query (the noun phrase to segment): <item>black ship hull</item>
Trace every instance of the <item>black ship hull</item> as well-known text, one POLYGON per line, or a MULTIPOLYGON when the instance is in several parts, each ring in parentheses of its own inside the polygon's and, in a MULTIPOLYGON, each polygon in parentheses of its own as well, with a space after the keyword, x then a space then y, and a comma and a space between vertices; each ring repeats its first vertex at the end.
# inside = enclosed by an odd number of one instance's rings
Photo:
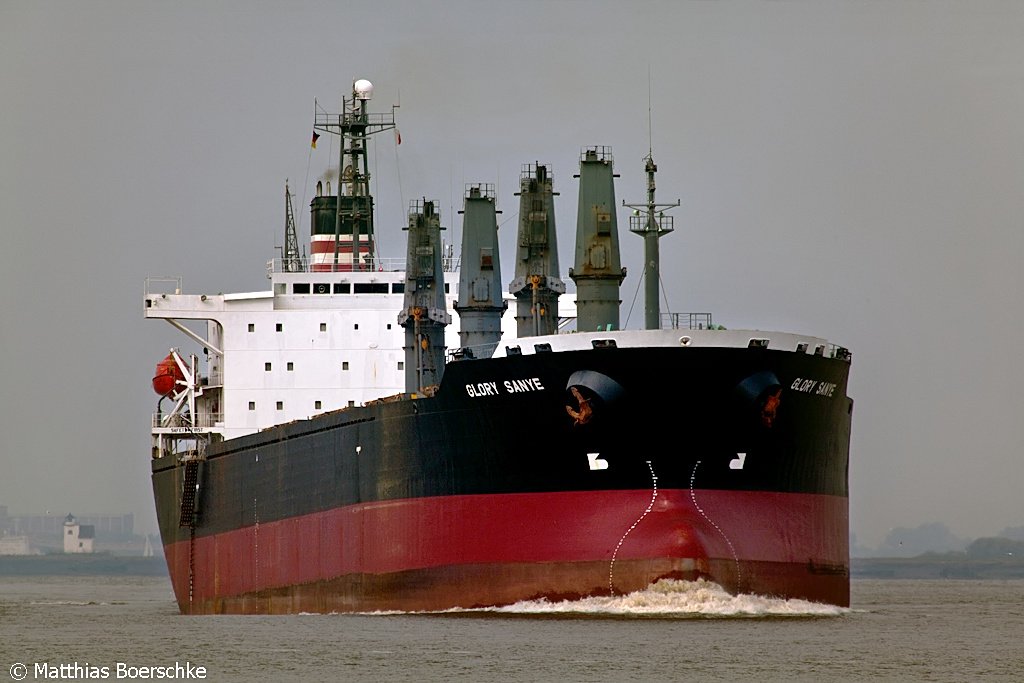
POLYGON ((510 603, 521 599, 578 597, 635 591, 661 578, 710 578, 733 590, 849 604, 847 467, 852 401, 846 397, 847 361, 813 355, 764 349, 647 347, 569 351, 450 363, 435 397, 384 401, 282 426, 212 446, 207 458, 189 466, 167 457, 154 460, 153 483, 165 553, 180 609, 186 613, 415 610, 510 603))

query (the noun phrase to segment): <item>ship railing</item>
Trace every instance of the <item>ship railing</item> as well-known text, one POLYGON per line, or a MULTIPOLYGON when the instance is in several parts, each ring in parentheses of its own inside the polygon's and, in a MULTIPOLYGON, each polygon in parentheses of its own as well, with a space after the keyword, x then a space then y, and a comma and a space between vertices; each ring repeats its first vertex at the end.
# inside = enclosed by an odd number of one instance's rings
POLYGON ((612 147, 603 145, 598 145, 594 146, 589 146, 582 149, 580 155, 580 161, 594 160, 598 161, 613 162, 612 147))
POLYGON ((144 296, 148 296, 152 294, 182 294, 182 276, 150 276, 145 279, 144 292, 144 296))
MULTIPOLYGON (((268 261, 267 266, 268 275, 276 273, 314 272, 314 264, 316 272, 331 272, 331 267, 336 266, 335 272, 353 272, 352 263, 342 263, 336 264, 315 262, 312 258, 304 257, 302 258, 276 258, 268 261)), ((406 258, 369 258, 363 257, 357 272, 388 272, 405 271, 406 258)))
POLYGON ((852 362, 852 352, 847 348, 834 344, 829 344, 829 357, 848 362, 852 362))
POLYGON ((496 199, 495 183, 469 183, 465 185, 464 199, 479 198, 496 199))
POLYGON ((224 421, 224 417, 223 413, 207 413, 198 413, 195 420, 191 419, 188 415, 177 414, 157 413, 152 414, 151 428, 195 428, 199 429, 212 428, 217 426, 224 421))
POLYGON ((661 325, 662 329, 673 329, 704 330, 717 329, 713 326, 712 319, 712 314, 704 312, 682 312, 678 313, 661 313, 661 325))
POLYGON ((331 113, 323 111, 315 111, 314 127, 327 130, 357 124, 364 124, 371 127, 386 128, 394 127, 395 123, 394 112, 389 113, 369 112, 363 113, 359 112, 331 113))
POLYGON ((200 384, 203 386, 214 387, 223 386, 223 370, 214 370, 205 375, 200 377, 200 384))
POLYGON ((660 212, 652 217, 635 209, 629 217, 630 231, 636 233, 644 233, 648 231, 656 229, 660 233, 670 232, 674 230, 674 217, 660 212), (653 219, 653 226, 650 224, 653 219))
MULTIPOLYGON (((289 259, 277 258, 267 261, 267 273, 269 277, 276 273, 317 272, 353 272, 351 263, 345 263, 335 264, 314 262, 310 257, 289 259)), ((360 265, 354 272, 404 272, 408 261, 404 258, 388 257, 381 258, 363 258, 360 265)), ((459 270, 462 258, 450 255, 446 252, 441 259, 444 272, 454 272, 459 270)))

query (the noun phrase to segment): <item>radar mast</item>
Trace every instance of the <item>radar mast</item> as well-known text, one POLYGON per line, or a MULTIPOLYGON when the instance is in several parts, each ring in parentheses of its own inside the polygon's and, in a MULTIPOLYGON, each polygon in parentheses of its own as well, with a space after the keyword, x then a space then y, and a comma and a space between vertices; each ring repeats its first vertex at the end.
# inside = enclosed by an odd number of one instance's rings
POLYGON ((340 176, 338 184, 334 238, 329 251, 321 253, 314 270, 342 271, 372 269, 374 224, 373 217, 373 200, 369 189, 370 177, 367 154, 367 140, 370 135, 395 128, 394 109, 389 113, 369 113, 366 106, 373 94, 373 86, 367 79, 354 80, 351 98, 343 98, 342 114, 329 114, 317 108, 313 129, 342 136, 339 162, 340 176), (341 254, 351 250, 351 257, 346 264, 341 254), (348 241, 350 235, 351 246, 342 242, 348 241), (366 237, 366 247, 361 242, 366 237))

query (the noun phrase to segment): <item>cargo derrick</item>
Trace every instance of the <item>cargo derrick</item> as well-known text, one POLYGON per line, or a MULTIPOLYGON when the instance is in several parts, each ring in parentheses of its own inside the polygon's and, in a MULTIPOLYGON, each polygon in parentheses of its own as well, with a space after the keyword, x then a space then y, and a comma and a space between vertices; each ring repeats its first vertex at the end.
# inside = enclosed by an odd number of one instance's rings
POLYGON ((464 199, 462 253, 458 299, 455 308, 460 318, 460 344, 465 355, 477 358, 490 357, 501 338, 501 319, 507 307, 502 294, 494 189, 492 184, 469 185, 464 199))
POLYGON ((407 245, 407 262, 404 293, 404 308, 398 317, 398 323, 405 328, 405 384, 407 393, 427 393, 429 388, 439 384, 444 370, 445 355, 444 330, 451 320, 445 304, 440 220, 433 201, 423 199, 414 202, 409 213, 407 245))
POLYGON ((509 292, 517 298, 517 337, 526 337, 556 334, 558 321, 558 297, 565 292, 565 285, 558 275, 559 271, 553 202, 553 189, 549 166, 536 163, 524 166, 520 181, 520 204, 515 277, 509 286, 509 292))
POLYGON ((619 329, 619 287, 626 274, 626 269, 621 267, 615 206, 613 160, 610 146, 588 147, 581 155, 579 176, 580 180, 576 236, 575 267, 569 269, 569 275, 577 285, 577 332, 619 329))

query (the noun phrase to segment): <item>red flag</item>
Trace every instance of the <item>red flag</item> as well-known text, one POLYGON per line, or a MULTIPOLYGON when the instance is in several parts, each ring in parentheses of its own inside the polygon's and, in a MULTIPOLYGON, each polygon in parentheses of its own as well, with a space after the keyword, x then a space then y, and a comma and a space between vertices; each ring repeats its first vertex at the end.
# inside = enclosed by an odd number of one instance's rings
POLYGON ((401 144, 401 136, 400 131, 396 128, 395 127, 396 144, 399 145, 401 144))
POLYGON ((319 134, 314 131, 312 135, 311 148, 314 149, 316 148, 317 141, 320 136, 319 135, 319 134))

